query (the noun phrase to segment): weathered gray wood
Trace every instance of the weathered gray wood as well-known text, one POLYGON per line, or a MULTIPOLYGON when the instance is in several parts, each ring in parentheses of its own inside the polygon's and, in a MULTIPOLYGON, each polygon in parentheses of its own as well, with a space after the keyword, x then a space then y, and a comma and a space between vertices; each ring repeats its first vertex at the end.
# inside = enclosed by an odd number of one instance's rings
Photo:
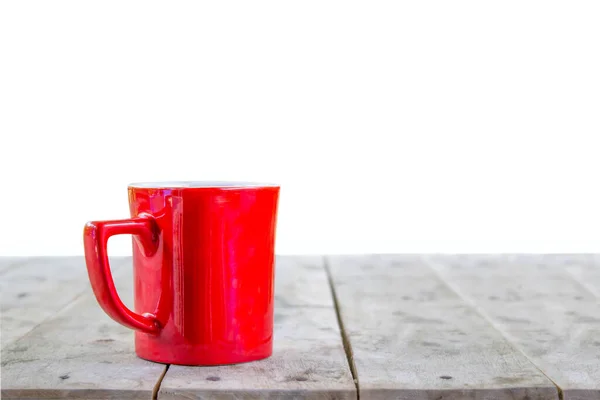
POLYGON ((564 266, 567 272, 571 274, 573 278, 589 291, 594 294, 597 298, 600 298, 600 255, 592 254, 588 254, 584 255, 566 255, 554 257, 561 266, 564 266))
MULTIPOLYGON (((449 256, 432 258, 431 264, 455 290, 474 305, 551 379, 562 389, 565 400, 600 399, 600 303, 590 292, 586 290, 567 273, 564 256, 511 256, 449 256)), ((594 268, 590 262, 585 268, 594 268)))
POLYGON ((528 399, 558 399, 557 389, 523 354, 515 349, 505 338, 443 282, 419 257, 377 256, 358 257, 330 257, 330 267, 342 320, 350 345, 357 374, 361 399, 528 399))
POLYGON ((4 256, 0 257, 0 276, 5 271, 17 266, 22 263, 26 262, 28 259, 28 257, 11 257, 4 256))
POLYGON ((163 380, 158 399, 258 399, 269 398, 356 399, 356 392, 344 351, 322 258, 279 257, 277 261, 274 353, 271 358, 255 362, 230 366, 208 367, 185 367, 172 365, 163 380))
POLYGON ((276 264, 276 279, 275 308, 281 308, 305 306, 321 306, 330 308, 334 307, 330 286, 324 283, 324 277, 327 283, 326 276, 323 266, 323 257, 319 256, 278 256, 276 264))
MULTIPOLYGON (((1 339, 2 347, 24 335, 38 324, 56 313, 89 288, 88 277, 83 257, 33 257, 20 260, 13 260, 10 267, 3 273, 0 282, 0 303, 1 339)), ((113 264, 124 263, 123 258, 115 258, 113 264)))
MULTIPOLYGON (((40 399, 74 398, 97 399, 150 399, 155 385, 165 370, 165 365, 140 360, 134 355, 133 333, 110 319, 98 306, 90 288, 88 291, 57 314, 39 325, 20 339, 7 346, 2 352, 2 399, 17 398, 40 399)), ((127 264, 113 265, 117 289, 126 303, 131 303, 133 286, 131 276, 130 259, 127 264)))

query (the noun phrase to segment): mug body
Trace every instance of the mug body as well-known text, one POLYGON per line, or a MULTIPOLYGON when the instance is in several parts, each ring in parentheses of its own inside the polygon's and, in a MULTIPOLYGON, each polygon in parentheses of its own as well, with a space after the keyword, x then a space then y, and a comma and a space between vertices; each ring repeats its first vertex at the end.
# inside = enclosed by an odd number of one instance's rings
POLYGON ((157 225, 156 251, 148 255, 138 236, 133 236, 134 290, 134 311, 138 313, 151 312, 157 319, 158 333, 135 332, 135 349, 139 357, 156 362, 189 365, 213 365, 238 363, 266 358, 272 354, 274 287, 274 247, 279 187, 274 185, 212 182, 174 182, 170 183, 143 183, 129 185, 128 191, 131 216, 150 215, 157 225))

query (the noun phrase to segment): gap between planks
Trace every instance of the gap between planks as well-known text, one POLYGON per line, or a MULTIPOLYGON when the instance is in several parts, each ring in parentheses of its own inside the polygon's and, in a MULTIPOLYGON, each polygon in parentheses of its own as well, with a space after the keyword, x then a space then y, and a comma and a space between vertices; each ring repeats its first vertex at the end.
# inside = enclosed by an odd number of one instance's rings
POLYGON ((424 264, 420 255, 376 255, 350 256, 329 257, 329 266, 339 304, 339 310, 347 335, 351 342, 353 358, 360 384, 361 398, 386 399, 393 397, 398 399, 453 398, 520 399, 531 398, 558 399, 556 386, 493 327, 424 264))
POLYGON ((356 389, 343 344, 332 295, 325 268, 323 256, 304 256, 300 257, 278 256, 276 260, 274 335, 273 356, 263 360, 231 366, 214 366, 199 368, 171 365, 161 384, 158 399, 240 398, 257 399, 267 398, 278 399, 300 398, 321 399, 356 399, 356 389))
POLYGON ((323 264, 327 277, 331 292, 332 298, 334 305, 338 324, 340 331, 342 342, 347 359, 349 368, 356 388, 356 396, 357 400, 360 400, 359 380, 355 363, 354 362, 352 347, 344 325, 340 310, 338 299, 329 265, 329 260, 327 256, 323 256, 323 264))
POLYGON ((596 267, 600 261, 600 257, 596 254, 561 254, 556 257, 561 257, 564 261, 565 266, 564 271, 571 276, 572 280, 576 281, 586 291, 600 300, 600 273, 596 267))
MULTIPOLYGON (((92 292, 88 290, 72 299, 53 315, 37 325, 23 336, 3 348, 3 361, 12 362, 10 369, 4 370, 7 363, 3 366, 2 398, 63 398, 67 397, 104 398, 145 398, 152 397, 159 387, 167 368, 165 364, 154 366, 155 373, 149 373, 147 379, 147 388, 142 395, 135 395, 144 380, 142 375, 137 376, 138 385, 134 385, 132 390, 130 371, 153 370, 152 363, 143 362, 133 357, 132 334, 129 330, 116 324, 100 309, 92 292), (92 336, 84 346, 86 336, 91 333, 96 336, 96 341, 92 336), (31 358, 31 363, 26 366, 21 365, 26 358, 31 358), (113 371, 112 375, 102 376, 103 371, 113 371), (66 337, 72 337, 65 347, 66 337), (100 388, 93 385, 101 381, 100 388), (116 345, 121 351, 114 351, 116 345), (94 371, 96 363, 99 369, 94 371), (21 372, 15 371, 20 366, 21 372), (89 349, 88 359, 85 357, 89 349), (103 387, 112 384, 110 388, 103 387)), ((119 294, 124 296, 127 304, 131 303, 133 286, 129 268, 131 257, 116 260, 111 266, 119 294)), ((82 279, 89 285, 85 271, 82 279)))
POLYGON ((159 377, 156 383, 153 388, 152 395, 152 400, 157 400, 160 389, 160 387, 164 378, 169 370, 170 364, 165 364, 165 367, 162 373, 159 377))
POLYGON ((511 345, 515 351, 520 353, 543 375, 556 387, 559 400, 564 400, 563 392, 559 385, 549 376, 518 346, 506 334, 494 321, 481 306, 477 305, 472 299, 465 295, 442 274, 435 268, 435 261, 430 260, 426 257, 422 257, 423 264, 425 264, 440 280, 444 284, 475 311, 479 315, 511 345))
POLYGON ((565 269, 565 271, 572 279, 575 282, 582 288, 582 290, 596 297, 600 298, 598 294, 594 289, 590 287, 588 283, 583 280, 569 269, 565 269))
POLYGON ((555 382, 560 387, 564 399, 575 400, 600 399, 600 369, 598 369, 600 317, 598 306, 598 295, 594 296, 593 292, 600 282, 600 258, 596 255, 522 254, 484 255, 431 256, 432 266, 450 282, 458 288, 460 292, 481 307, 506 335, 511 338, 511 342, 529 356, 533 363, 555 382), (592 290, 587 290, 581 282, 591 283, 592 290), (571 272, 576 273, 580 279, 574 279, 571 272))

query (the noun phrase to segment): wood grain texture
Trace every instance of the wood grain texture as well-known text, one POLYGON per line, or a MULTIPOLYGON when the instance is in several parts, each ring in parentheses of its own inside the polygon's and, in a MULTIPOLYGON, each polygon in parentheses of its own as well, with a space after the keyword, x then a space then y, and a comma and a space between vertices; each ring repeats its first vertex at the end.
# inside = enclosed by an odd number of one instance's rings
POLYGON ((505 256, 455 256, 431 257, 430 263, 452 287, 476 307, 551 379, 562 389, 565 400, 600 399, 600 304, 595 296, 573 279, 567 268, 575 268, 588 278, 596 274, 592 269, 600 267, 589 259, 583 265, 581 261, 567 262, 565 256, 535 256, 509 255, 505 256))
MULTIPOLYGON (((134 355, 133 332, 119 325, 106 316, 97 303, 90 289, 57 314, 42 323, 18 340, 5 347, 2 352, 2 399, 22 398, 35 399, 79 398, 92 399, 150 399, 155 385, 164 371, 165 366, 141 360, 134 355)), ((131 304, 133 286, 131 269, 128 260, 121 263, 113 264, 117 289, 125 302, 131 304)), ((64 291, 64 286, 56 286, 56 292, 64 291)))
POLYGON ((564 255, 554 257, 559 265, 564 267, 569 274, 578 282, 597 298, 600 298, 600 255, 586 254, 588 255, 564 255))
POLYGON ((3 256, 1 257, 0 258, 0 276, 6 271, 12 268, 16 267, 20 264, 24 263, 30 258, 28 257, 11 257, 3 256))
POLYGON ((276 264, 276 279, 275 308, 284 308, 304 306, 318 306, 330 308, 334 307, 331 290, 327 283, 326 276, 323 265, 323 257, 319 256, 278 256, 276 264))
MULTIPOLYGON (((20 260, 13 260, 3 274, 0 280, 0 302, 1 342, 3 347, 22 336, 43 321, 52 316, 84 292, 89 289, 88 277, 83 257, 33 257, 20 260)), ((117 265, 124 262, 122 258, 116 258, 112 261, 117 265)))
POLYGON ((186 367, 171 365, 161 385, 158 399, 260 399, 297 398, 320 399, 356 399, 356 392, 343 347, 327 277, 320 257, 277 257, 275 294, 276 298, 274 344, 274 355, 269 359, 238 365, 211 367, 186 367))
POLYGON ((329 257, 330 267, 342 319, 350 344, 357 373, 361 400, 372 399, 558 399, 557 389, 522 353, 518 351, 495 329, 441 280, 420 257, 404 256, 329 257))

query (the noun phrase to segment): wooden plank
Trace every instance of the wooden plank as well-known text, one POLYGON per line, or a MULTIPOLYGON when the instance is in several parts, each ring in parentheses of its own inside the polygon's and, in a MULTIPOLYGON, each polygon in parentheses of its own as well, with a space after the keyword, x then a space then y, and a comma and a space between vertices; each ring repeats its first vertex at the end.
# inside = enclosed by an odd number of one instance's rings
POLYGON ((330 268, 343 325, 349 341, 356 371, 361 399, 512 399, 558 399, 557 388, 494 328, 440 279, 419 257, 379 256, 341 257, 330 257, 330 268))
POLYGON ((551 379, 562 389, 565 400, 600 399, 600 310, 598 299, 586 290, 565 271, 564 257, 560 256, 524 256, 514 255, 501 257, 472 256, 436 257, 431 260, 431 264, 460 294, 474 305, 551 379))
POLYGON ((319 256, 278 256, 276 264, 276 281, 275 304, 275 308, 283 308, 307 306, 321 306, 329 308, 334 307, 330 286, 322 283, 326 275, 323 266, 323 257, 319 256))
MULTIPOLYGON (((3 347, 27 333, 38 324, 56 313, 89 288, 88 278, 84 261, 82 257, 33 257, 14 261, 8 269, 4 272, 0 281, 0 303, 1 343, 3 347)), ((124 258, 115 258, 113 263, 124 263, 124 258)))
POLYGON ((322 258, 277 257, 276 298, 274 344, 274 355, 268 359, 239 365, 195 368, 171 365, 161 385, 158 399, 260 399, 265 398, 356 399, 356 392, 343 347, 322 258))
MULTIPOLYGON (((15 398, 40 399, 77 398, 94 399, 148 399, 152 397, 154 386, 164 372, 166 366, 138 359, 134 353, 133 332, 111 320, 100 308, 90 289, 60 312, 5 348, 2 353, 2 399, 15 398)), ((121 263, 122 267, 114 265, 116 286, 124 301, 131 304, 133 286, 131 269, 121 263)))
POLYGON ((567 272, 571 274, 573 278, 597 298, 600 298, 600 255, 594 254, 587 254, 585 255, 565 255, 553 257, 557 259, 558 263, 565 268, 567 272))
POLYGON ((21 264, 25 262, 30 258, 28 257, 13 257, 4 256, 0 257, 0 275, 4 273, 4 272, 21 264))

